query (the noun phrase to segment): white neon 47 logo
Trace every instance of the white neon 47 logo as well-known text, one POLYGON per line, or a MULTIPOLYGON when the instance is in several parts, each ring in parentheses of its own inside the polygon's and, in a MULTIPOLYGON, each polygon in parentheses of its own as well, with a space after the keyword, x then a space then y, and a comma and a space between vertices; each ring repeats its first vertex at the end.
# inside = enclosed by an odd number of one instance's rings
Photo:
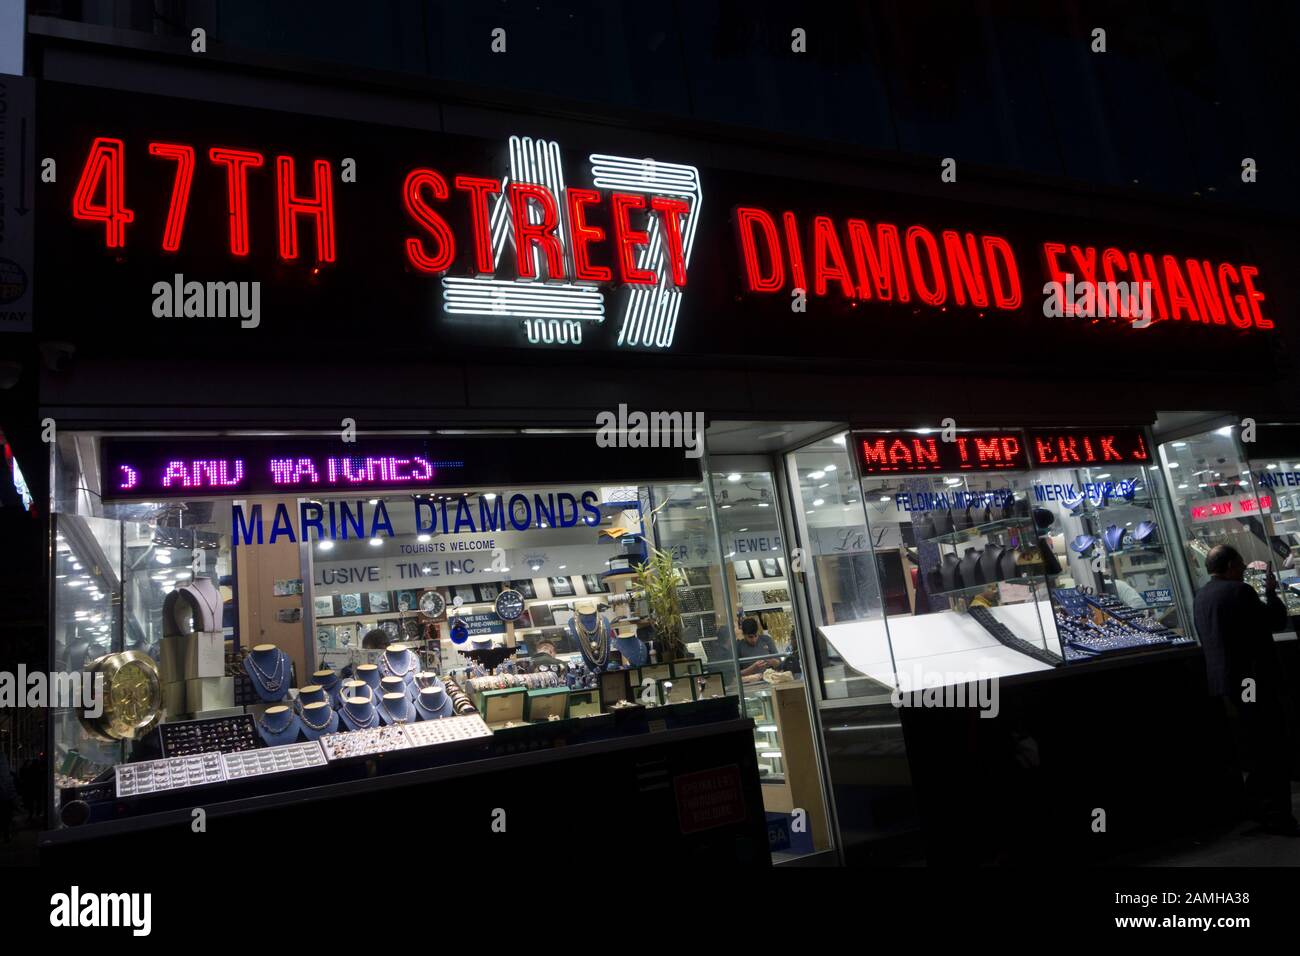
MULTIPOLYGON (((448 314, 514 317, 521 320, 530 343, 581 344, 584 324, 605 322, 606 291, 570 282, 537 282, 449 276, 442 279, 444 308, 448 314)), ((661 277, 654 287, 631 287, 619 293, 624 299, 617 346, 668 349, 674 341, 683 293, 668 280, 668 255, 660 222, 653 216, 647 222, 648 242, 638 250, 637 264, 661 277)), ((702 198, 699 170, 693 166, 605 154, 589 154, 592 183, 598 189, 685 199, 689 205, 682 240, 683 260, 689 266, 702 198)), ((509 174, 504 177, 489 217, 494 266, 499 267, 507 246, 515 246, 508 195, 510 182, 540 184, 558 198, 566 194, 559 144, 553 141, 511 136, 509 142, 509 174)), ((569 226, 566 207, 561 201, 556 235, 567 257, 569 247, 569 226)), ((532 248, 534 275, 545 275, 545 265, 540 249, 532 248)), ((532 224, 540 222, 541 212, 530 206, 527 213, 532 224)))

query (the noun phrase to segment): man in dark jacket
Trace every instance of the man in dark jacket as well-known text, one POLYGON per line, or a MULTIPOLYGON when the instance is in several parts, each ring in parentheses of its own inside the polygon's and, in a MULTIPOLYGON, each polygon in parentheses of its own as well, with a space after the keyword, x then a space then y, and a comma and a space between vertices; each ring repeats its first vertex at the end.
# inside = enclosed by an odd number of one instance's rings
POLYGON ((1246 790, 1261 821, 1269 831, 1298 835, 1300 830, 1291 811, 1290 778, 1280 671, 1272 634, 1286 628, 1286 609, 1276 594, 1276 582, 1271 571, 1267 575, 1265 601, 1261 602, 1253 588, 1243 582, 1245 564, 1240 554, 1229 545, 1215 546, 1206 557, 1206 568, 1212 577, 1196 596, 1194 612, 1196 628, 1204 651, 1209 692, 1223 700, 1247 769, 1246 790))

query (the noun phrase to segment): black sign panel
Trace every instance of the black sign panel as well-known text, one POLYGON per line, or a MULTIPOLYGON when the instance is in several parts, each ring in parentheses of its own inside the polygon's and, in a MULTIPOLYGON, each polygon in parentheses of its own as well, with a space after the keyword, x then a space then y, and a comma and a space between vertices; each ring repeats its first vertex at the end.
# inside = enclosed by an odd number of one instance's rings
POLYGON ((351 443, 325 437, 128 439, 104 438, 101 449, 104 500, 223 497, 267 494, 312 495, 361 491, 411 492, 443 488, 497 487, 511 484, 699 480, 699 460, 686 457, 680 448, 598 448, 594 436, 549 434, 414 438, 409 437, 363 438, 351 443))
POLYGON ((1041 467, 1084 467, 1094 465, 1123 464, 1150 464, 1153 460, 1153 454, 1144 429, 1131 427, 1127 428, 1062 429, 1031 429, 1028 434, 1031 452, 1035 463, 1041 467))
POLYGON ((58 180, 38 187, 38 258, 44 313, 83 354, 236 360, 251 354, 339 369, 358 355, 412 363, 555 350, 622 355, 833 364, 1018 369, 1044 355, 1094 377, 1192 377, 1231 360, 1272 365, 1271 325, 1289 312, 1243 249, 1208 232, 1137 229, 1037 212, 844 187, 819 180, 766 177, 707 167, 691 154, 614 155, 594 128, 575 143, 513 136, 479 139, 199 102, 45 83, 39 89, 40 156, 57 160, 58 180), (1122 295, 1101 318, 1084 316, 1072 290, 1106 278, 1159 278, 1155 322, 1134 321, 1122 295), (1069 277, 1064 315, 1046 308, 1043 284, 1069 277))
POLYGON ((1022 435, 1017 431, 968 431, 954 434, 951 441, 945 441, 940 432, 934 431, 927 433, 901 432, 854 432, 853 437, 861 473, 867 475, 1015 471, 1027 469, 1028 463, 1022 435))

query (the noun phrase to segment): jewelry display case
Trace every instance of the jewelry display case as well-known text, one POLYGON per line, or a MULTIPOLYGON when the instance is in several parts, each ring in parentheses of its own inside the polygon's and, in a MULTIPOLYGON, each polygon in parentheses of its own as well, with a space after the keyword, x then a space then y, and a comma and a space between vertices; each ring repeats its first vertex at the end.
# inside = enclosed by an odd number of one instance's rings
POLYGON ((663 662, 652 623, 627 595, 631 563, 645 557, 646 511, 670 505, 651 540, 680 552, 682 581, 706 581, 721 573, 706 542, 712 525, 691 503, 694 485, 612 484, 343 497, 238 499, 223 495, 149 502, 90 499, 78 489, 102 487, 100 476, 80 470, 97 461, 95 436, 64 435, 57 466, 54 658, 63 669, 103 673, 111 689, 102 726, 91 723, 75 701, 56 710, 51 724, 57 759, 53 821, 68 826, 165 809, 172 793, 216 787, 206 802, 217 803, 233 794, 268 794, 354 777, 358 761, 395 771, 736 718, 736 699, 717 694, 724 682, 695 659, 663 662), (367 517, 389 533, 323 522, 301 537, 272 529, 271 513, 303 515, 312 508, 367 517), (644 704, 629 681, 628 660, 659 680, 644 704), (263 508, 260 530, 249 515, 263 508), (696 701, 696 680, 709 693, 696 701))
MULTIPOLYGON (((1168 648, 1194 642, 1186 629, 1175 570, 1162 529, 1169 510, 1164 480, 1145 427, 956 429, 949 435, 926 429, 851 433, 865 522, 864 530, 879 587, 881 617, 825 626, 822 632, 854 669, 878 685, 907 693, 929 686, 966 683, 973 673, 988 678, 1043 671, 1104 655, 1168 648)), ((836 599, 827 593, 822 602, 833 607, 836 599)), ((822 576, 823 589, 835 582, 822 576)))

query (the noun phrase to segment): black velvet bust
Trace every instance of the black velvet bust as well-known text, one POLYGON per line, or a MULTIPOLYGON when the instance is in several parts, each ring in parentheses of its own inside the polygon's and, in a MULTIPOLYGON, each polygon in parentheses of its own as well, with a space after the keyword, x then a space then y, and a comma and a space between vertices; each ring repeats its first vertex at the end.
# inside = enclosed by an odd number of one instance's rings
POLYGON ((973 587, 981 583, 979 572, 979 566, 980 552, 973 548, 968 548, 964 556, 960 561, 958 572, 960 579, 960 586, 964 588, 973 587))
POLYGON ((960 560, 955 554, 947 553, 943 557, 939 567, 941 582, 941 591, 951 591, 961 587, 958 571, 960 560))
POLYGON ((1006 549, 996 544, 989 544, 981 553, 979 561, 979 574, 983 583, 993 583, 1001 579, 1000 570, 1000 560, 1006 549))

